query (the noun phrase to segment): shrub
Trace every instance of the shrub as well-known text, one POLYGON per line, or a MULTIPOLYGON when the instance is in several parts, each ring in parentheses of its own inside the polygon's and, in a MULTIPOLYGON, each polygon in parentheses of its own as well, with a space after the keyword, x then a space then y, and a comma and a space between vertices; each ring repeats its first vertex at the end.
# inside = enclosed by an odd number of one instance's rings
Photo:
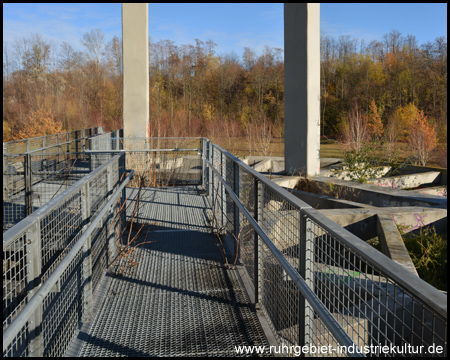
POLYGON ((424 280, 438 289, 447 291, 447 234, 440 235, 436 233, 435 229, 425 227, 420 230, 419 236, 411 233, 402 234, 405 244, 420 277, 424 280))

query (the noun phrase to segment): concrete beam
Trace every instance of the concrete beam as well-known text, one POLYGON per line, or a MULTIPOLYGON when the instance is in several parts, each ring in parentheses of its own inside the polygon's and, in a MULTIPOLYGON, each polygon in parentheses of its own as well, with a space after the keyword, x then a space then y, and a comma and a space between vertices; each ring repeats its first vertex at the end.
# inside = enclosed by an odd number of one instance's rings
POLYGON ((309 176, 318 175, 320 171, 320 3, 284 3, 285 64, 284 72, 285 86, 285 128, 284 132, 285 150, 285 171, 290 174, 297 173, 302 173, 309 176))
POLYGON ((417 271, 410 257, 403 240, 393 220, 387 215, 377 215, 377 231, 383 253, 402 266, 414 274, 418 276, 417 271))
POLYGON ((123 57, 123 121, 124 137, 148 137, 149 123, 149 65, 148 30, 148 3, 122 3, 122 10, 123 57))

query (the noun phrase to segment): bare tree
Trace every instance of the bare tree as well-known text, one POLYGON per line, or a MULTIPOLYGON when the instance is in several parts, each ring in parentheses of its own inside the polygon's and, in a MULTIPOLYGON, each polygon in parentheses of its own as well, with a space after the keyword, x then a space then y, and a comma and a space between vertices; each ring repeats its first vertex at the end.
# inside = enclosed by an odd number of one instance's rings
POLYGON ((104 44, 104 38, 105 36, 101 29, 95 29, 87 33, 85 33, 81 42, 86 48, 88 52, 87 53, 89 60, 94 62, 98 69, 103 54, 102 51, 104 44))
POLYGON ((367 125, 368 119, 363 113, 361 109, 357 103, 355 103, 347 115, 346 121, 344 125, 344 128, 341 134, 341 141, 345 147, 351 150, 356 150, 356 152, 359 152, 367 141, 370 139, 370 135, 369 128, 367 125))
POLYGON ((66 71, 70 73, 76 68, 80 66, 82 62, 82 53, 75 51, 69 43, 63 42, 60 46, 59 58, 58 63, 61 70, 66 71))
POLYGON ((25 54, 25 69, 27 72, 32 74, 36 77, 46 73, 50 63, 51 48, 51 44, 44 40, 40 34, 31 34, 29 41, 30 46, 25 54))

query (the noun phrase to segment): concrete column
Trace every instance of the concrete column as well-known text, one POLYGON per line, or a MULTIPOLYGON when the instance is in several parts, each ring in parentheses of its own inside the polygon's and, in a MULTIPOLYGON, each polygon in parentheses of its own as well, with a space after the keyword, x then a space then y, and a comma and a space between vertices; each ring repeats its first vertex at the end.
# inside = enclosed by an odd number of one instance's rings
POLYGON ((122 3, 122 10, 123 55, 123 119, 124 137, 147 137, 149 126, 149 70, 148 25, 148 3, 122 3))
POLYGON ((302 173, 310 176, 319 174, 320 170, 320 4, 292 3, 284 3, 285 64, 284 76, 285 82, 285 130, 284 134, 285 146, 285 171, 292 174, 302 173))

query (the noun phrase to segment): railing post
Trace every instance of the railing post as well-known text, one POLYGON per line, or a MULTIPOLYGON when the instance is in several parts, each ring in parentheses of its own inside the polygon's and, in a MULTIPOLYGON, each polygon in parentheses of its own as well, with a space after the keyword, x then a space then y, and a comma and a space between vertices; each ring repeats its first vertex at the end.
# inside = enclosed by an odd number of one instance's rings
MULTIPOLYGON (((124 187, 122 191, 122 196, 120 204, 121 210, 122 211, 121 216, 121 226, 122 226, 119 230, 119 234, 122 234, 123 227, 124 229, 126 225, 126 187, 124 187)), ((121 157, 119 159, 119 181, 124 181, 125 176, 126 162, 126 153, 122 153, 121 157)))
MULTIPOLYGON (((254 277, 255 285, 254 283, 255 293, 255 303, 259 305, 262 301, 263 270, 262 263, 262 243, 256 231, 254 231, 254 257, 255 261, 254 268, 254 277)), ((262 202, 263 198, 262 183, 255 178, 254 181, 254 217, 257 223, 261 226, 263 217, 262 210, 263 203, 262 202)))
MULTIPOLYGON (((214 200, 214 171, 211 171, 211 186, 210 184, 211 190, 211 194, 210 192, 211 200, 211 204, 213 211, 215 211, 214 200)), ((214 146, 211 146, 211 159, 210 163, 211 163, 213 168, 215 168, 214 159, 214 146)), ((213 214, 213 217, 215 217, 215 214, 213 214)))
POLYGON ((31 155, 29 154, 25 154, 24 159, 24 170, 25 192, 25 212, 26 216, 30 215, 32 212, 32 172, 31 155))
MULTIPOLYGON (((33 225, 31 225, 26 234, 26 251, 27 271, 26 275, 27 291, 27 298, 29 302, 35 293, 35 290, 40 284, 42 260, 41 254, 40 222, 38 218, 33 225)), ((31 321, 32 325, 30 326, 31 334, 30 352, 32 357, 43 357, 42 314, 42 303, 41 305, 34 314, 31 321)))
POLYGON ((76 157, 78 158, 79 149, 79 145, 80 139, 79 141, 80 136, 80 132, 79 130, 77 131, 76 129, 75 134, 75 152, 77 153, 76 157))
MULTIPOLYGON (((227 215, 227 194, 224 186, 222 182, 220 182, 222 203, 221 205, 222 213, 221 219, 222 219, 221 227, 225 232, 226 235, 227 215)), ((224 162, 225 155, 224 157, 223 151, 220 151, 221 171, 221 175, 222 179, 226 182, 226 159, 224 162)))
POLYGON ((30 139, 27 139, 26 142, 26 152, 28 153, 30 150, 30 139))
MULTIPOLYGON (((106 242, 107 255, 106 253, 107 260, 107 266, 110 262, 110 256, 114 258, 113 248, 114 242, 114 228, 111 227, 114 217, 114 208, 107 218, 106 223, 107 223, 106 232, 109 228, 109 233, 107 233, 106 242)), ((112 191, 114 186, 112 178, 113 173, 112 168, 112 163, 107 168, 107 182, 108 196, 108 200, 112 195, 112 191)), ((120 174, 120 169, 118 166, 118 170, 120 174)), ((119 162, 121 159, 116 160, 119 162)))
POLYGON ((206 170, 207 172, 206 165, 206 154, 207 150, 206 149, 207 143, 205 139, 206 138, 202 138, 202 186, 205 190, 206 192, 206 170))
POLYGON ((120 139, 118 146, 118 150, 119 150, 123 149, 124 137, 123 129, 120 129, 119 132, 119 141, 120 139))
POLYGON ((42 153, 44 159, 45 157, 46 149, 45 151, 46 144, 46 136, 43 137, 42 148, 43 148, 42 153))
POLYGON ((8 195, 10 191, 8 180, 9 176, 9 170, 10 172, 9 166, 9 162, 5 152, 5 146, 3 149, 3 202, 7 201, 8 195))
MULTIPOLYGON (((307 217, 306 213, 300 209, 300 232, 299 247, 300 251, 299 268, 299 273, 309 287, 314 291, 313 275, 314 249, 314 238, 311 221, 307 217)), ((311 337, 310 330, 313 325, 314 313, 311 305, 306 303, 305 299, 299 292, 299 345, 302 346, 311 343, 311 337)))
MULTIPOLYGON (((90 153, 89 156, 89 170, 92 171, 93 169, 93 163, 94 153, 90 153)), ((92 139, 90 138, 88 139, 89 143, 89 150, 93 150, 92 148, 93 142, 92 144, 92 139)))
MULTIPOLYGON (((93 297, 92 282, 92 267, 91 244, 91 236, 88 236, 86 243, 83 248, 83 270, 85 277, 83 287, 84 295, 83 299, 85 312, 84 310, 82 317, 83 321, 89 322, 92 318, 92 301, 93 297)), ((90 182, 86 182, 81 191, 82 199, 81 203, 82 217, 84 224, 85 229, 88 225, 90 214, 89 183, 90 182)))
MULTIPOLYGON (((239 209, 237 205, 233 201, 234 210, 233 208, 234 220, 234 232, 236 240, 235 245, 235 252, 239 249, 237 249, 239 238, 240 225, 239 220, 239 209)), ((235 162, 233 162, 234 170, 234 188, 233 190, 239 200, 240 197, 239 186, 239 165, 235 162)), ((239 253, 238 256, 239 258, 239 253)))

